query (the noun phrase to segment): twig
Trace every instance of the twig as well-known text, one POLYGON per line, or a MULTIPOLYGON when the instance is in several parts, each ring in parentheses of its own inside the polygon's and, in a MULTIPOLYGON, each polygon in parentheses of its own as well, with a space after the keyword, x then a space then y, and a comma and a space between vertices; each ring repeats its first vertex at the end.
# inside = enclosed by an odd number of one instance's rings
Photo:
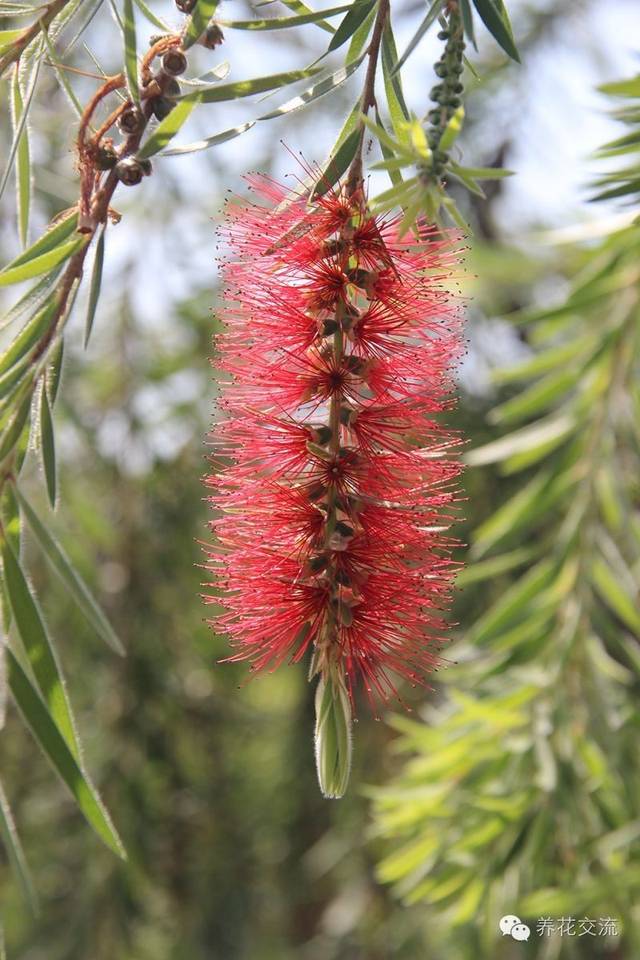
POLYGON ((379 0, 371 41, 368 50, 368 62, 361 102, 361 116, 359 120, 359 141, 356 153, 349 169, 346 188, 348 195, 353 195, 359 188, 363 179, 363 151, 365 132, 365 127, 363 116, 367 115, 370 107, 375 106, 375 82, 380 46, 384 29, 390 12, 390 5, 389 0, 379 0))

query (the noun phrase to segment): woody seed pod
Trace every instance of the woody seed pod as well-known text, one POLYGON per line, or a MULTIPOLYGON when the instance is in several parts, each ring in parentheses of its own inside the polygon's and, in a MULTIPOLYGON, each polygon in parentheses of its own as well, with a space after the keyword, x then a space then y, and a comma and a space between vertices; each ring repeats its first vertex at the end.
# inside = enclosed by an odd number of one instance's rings
POLYGON ((128 186, 136 185, 140 183, 144 174, 143 166, 138 160, 133 157, 126 157, 119 161, 115 168, 120 182, 128 186))

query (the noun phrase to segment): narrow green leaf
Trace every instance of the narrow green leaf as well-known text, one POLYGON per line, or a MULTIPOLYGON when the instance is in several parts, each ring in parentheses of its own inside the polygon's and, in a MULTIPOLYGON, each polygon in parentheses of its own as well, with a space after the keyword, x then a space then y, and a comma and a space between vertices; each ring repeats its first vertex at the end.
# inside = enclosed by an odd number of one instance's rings
POLYGON ((465 114, 464 108, 461 104, 454 112, 448 121, 442 134, 440 141, 439 148, 443 150, 449 150, 461 132, 465 114))
POLYGON ((40 416, 40 427, 41 449, 47 491, 50 504, 55 508, 56 498, 56 462, 54 432, 51 411, 45 382, 43 383, 41 393, 40 416))
POLYGON ((41 56, 37 56, 30 85, 24 101, 20 118, 13 133, 11 145, 8 152, 6 164, 4 172, 0 181, 0 198, 2 198, 12 170, 14 162, 21 140, 22 134, 25 129, 31 104, 34 96, 43 59, 41 56))
POLYGON ((189 78, 181 77, 181 84, 198 88, 204 86, 208 86, 226 79, 230 72, 231 67, 229 61, 224 61, 214 68, 197 77, 189 78))
POLYGON ((530 418, 547 410, 561 397, 576 386, 579 376, 579 370, 570 368, 553 372, 516 396, 495 408, 491 411, 489 418, 492 423, 501 424, 513 424, 530 418))
POLYGON ((123 0, 123 24, 125 69, 129 93, 134 101, 139 102, 137 49, 135 18, 132 0, 123 0))
MULTIPOLYGON (((300 0, 282 0, 282 3, 290 10, 295 13, 300 15, 315 12, 307 5, 300 0)), ((335 28, 330 24, 324 20, 320 20, 315 25, 321 28, 325 31, 331 33, 335 32, 335 28)))
POLYGON ((22 282, 49 271, 67 260, 82 247, 87 243, 87 236, 77 236, 44 253, 18 265, 10 264, 0 272, 0 286, 6 286, 22 282))
POLYGON ((520 63, 520 57, 514 40, 511 26, 507 11, 502 0, 473 0, 474 5, 486 27, 503 50, 516 62, 520 63))
POLYGON ((640 193, 640 179, 633 179, 618 186, 601 192, 591 197, 589 202, 598 202, 606 200, 619 198, 631 194, 635 194, 640 193))
POLYGON ((444 0, 433 0, 433 1, 426 15, 405 50, 401 58, 392 65, 390 73, 392 77, 400 70, 411 54, 416 48, 426 33, 437 18, 443 8, 444 0))
POLYGON ((3 400, 11 394, 20 382, 29 368, 29 363, 26 358, 22 363, 16 365, 4 375, 0 376, 0 400, 3 400))
POLYGON ((197 42, 207 27, 216 10, 219 0, 198 0, 194 9, 188 21, 183 43, 183 47, 187 49, 197 42))
POLYGON ((372 134, 377 138, 381 145, 383 144, 388 148, 392 155, 404 156, 410 161, 415 161, 415 157, 412 151, 404 144, 393 139, 381 124, 375 123, 368 117, 363 114, 362 121, 372 134))
POLYGON ((52 719, 67 743, 72 754, 78 759, 80 753, 75 725, 56 653, 49 637, 37 604, 30 590, 18 559, 10 543, 5 541, 2 547, 3 572, 14 620, 37 682, 52 719))
POLYGON ((483 199, 487 199, 484 191, 476 181, 476 180, 467 174, 464 169, 453 162, 449 161, 447 165, 447 176, 452 177, 466 187, 467 190, 483 199))
POLYGON ((55 349, 51 363, 49 367, 49 374, 48 385, 50 404, 52 409, 54 408, 60 384, 64 354, 64 338, 61 336, 55 349))
POLYGON ((25 383, 20 392, 25 394, 20 402, 17 403, 15 411, 7 427, 3 431, 0 437, 0 464, 11 453, 23 434, 24 429, 30 414, 31 406, 31 395, 30 384, 25 383))
POLYGON ((139 8, 145 18, 153 25, 161 31, 169 33, 171 32, 171 27, 164 21, 158 18, 143 0, 134 0, 135 5, 139 8))
POLYGON ((460 7, 462 18, 464 34, 471 43, 477 52, 477 44, 475 34, 472 9, 469 0, 460 0, 460 7))
POLYGON ((81 38, 88 28, 96 15, 103 5, 104 0, 97 0, 92 4, 84 2, 82 7, 87 11, 84 19, 76 30, 74 35, 65 46, 62 56, 66 58, 80 38, 81 38))
POLYGON ((347 137, 327 163, 323 169, 312 194, 313 199, 324 195, 340 178, 348 169, 357 151, 360 141, 360 131, 356 128, 347 137))
POLYGON ((27 312, 35 313, 43 302, 51 293, 51 289, 55 283, 61 271, 61 265, 47 274, 28 290, 9 308, 0 322, 0 331, 5 329, 27 312))
MULTIPOLYGON (((379 140, 380 147, 385 163, 389 164, 387 170, 389 178, 393 186, 397 187, 403 184, 403 177, 398 167, 391 164, 401 164, 404 166, 414 165, 414 159, 410 155, 396 156, 395 150, 391 150, 384 140, 379 140)), ((383 132, 386 138, 386 131, 378 111, 376 107, 376 125, 383 132)))
POLYGON ((125 655, 124 647, 84 581, 73 567, 65 551, 42 521, 20 490, 16 487, 16 495, 30 529, 53 570, 67 589, 70 595, 98 636, 120 655, 125 655))
POLYGON ((15 364, 19 362, 38 341, 54 317, 56 309, 56 304, 52 297, 42 308, 23 328, 18 336, 14 339, 0 359, 0 375, 4 374, 15 364))
POLYGON ((530 527, 533 522, 537 518, 563 495, 567 492, 575 481, 572 472, 568 470, 562 472, 562 482, 548 470, 541 470, 480 525, 475 532, 471 554, 475 557, 483 555, 492 547, 503 539, 530 527))
POLYGON ((205 103, 222 102, 250 96, 278 88, 311 77, 319 72, 319 68, 310 67, 302 70, 295 70, 268 76, 239 81, 185 94, 178 101, 192 100, 205 103))
POLYGON ((376 14, 376 6, 373 6, 361 24, 354 33, 351 39, 345 60, 345 64, 349 64, 354 60, 359 58, 363 51, 370 35, 376 14))
POLYGON ((38 912, 38 904, 29 869, 15 825, 10 806, 3 787, 0 782, 0 835, 12 868, 20 885, 25 900, 31 913, 35 917, 38 912))
POLYGON ((594 586, 601 598, 617 616, 636 636, 640 637, 640 616, 637 591, 634 597, 629 596, 620 580, 614 575, 606 562, 600 557, 595 557, 591 567, 591 579, 594 586))
POLYGON ((302 107, 311 102, 329 93, 341 84, 357 70, 362 62, 362 57, 348 65, 323 78, 278 108, 258 118, 260 120, 269 120, 284 115, 302 107))
POLYGON ((512 176, 514 171, 496 167, 464 167, 452 162, 451 166, 453 170, 459 171, 476 180, 497 180, 512 176))
POLYGON ((154 155, 164 148, 174 137, 188 118, 198 101, 198 92, 189 95, 190 99, 181 99, 171 111, 159 124, 137 153, 138 158, 145 159, 154 155))
POLYGON ((255 125, 256 121, 249 121, 207 138, 179 147, 172 148, 163 152, 160 156, 164 157, 179 156, 204 150, 223 143, 235 138, 251 128, 255 125))
POLYGON ((456 578, 456 586, 463 588, 476 583, 495 578, 518 567, 530 562, 536 555, 536 548, 530 547, 521 547, 507 553, 472 563, 460 572, 456 578))
POLYGON ((58 81, 68 100, 79 118, 82 116, 83 108, 79 101, 67 76, 67 72, 62 63, 49 39, 48 33, 46 31, 42 34, 47 47, 48 57, 55 69, 58 81))
POLYGON ((92 332, 96 311, 101 289, 104 259, 106 223, 101 228, 98 237, 92 271, 89 294, 87 314, 85 325, 84 346, 86 350, 92 332))
POLYGON ((529 603, 541 598, 544 590, 552 584, 557 574, 557 565, 549 560, 543 560, 516 581, 501 595, 499 600, 482 616, 477 620, 470 632, 471 641, 479 645, 487 643, 515 621, 519 622, 527 616, 527 608, 529 603))
POLYGON ((10 270, 27 263, 37 258, 59 246, 76 230, 78 220, 76 211, 70 211, 60 217, 46 230, 44 234, 27 249, 8 264, 3 270, 10 270))
POLYGON ((57 773, 68 788, 86 819, 107 846, 122 859, 126 859, 126 854, 119 837, 97 792, 71 751, 40 697, 13 652, 8 648, 7 654, 10 690, 17 706, 39 745, 57 773))
POLYGON ((350 39, 365 20, 376 3, 376 0, 354 0, 356 1, 347 7, 348 12, 339 25, 330 42, 327 52, 331 52, 342 46, 346 41, 350 39))
POLYGON ((250 20, 221 20, 217 21, 221 27, 250 31, 279 30, 299 26, 310 23, 315 23, 326 17, 332 17, 351 9, 352 4, 342 4, 344 5, 326 9, 322 11, 305 13, 291 17, 280 17, 250 20))
POLYGON ((503 460, 517 453, 530 450, 540 445, 563 438, 576 426, 572 417, 563 414, 542 420, 475 449, 465 455, 466 462, 473 466, 479 466, 503 460))
POLYGON ((408 135, 405 131, 406 124, 409 119, 409 113, 403 93, 401 76, 399 72, 394 73, 393 69, 398 60, 398 56, 393 31, 390 22, 387 18, 383 31, 382 42, 382 56, 383 78, 391 122, 396 136, 402 143, 408 141, 408 135))
MULTIPOLYGON (((16 187, 18 230, 21 245, 25 247, 28 240, 28 231, 31 200, 31 175, 28 125, 24 124, 17 140, 18 144, 16 155, 16 187)), ((16 64, 11 83, 11 108, 12 124, 14 136, 20 124, 24 108, 23 96, 20 86, 20 73, 19 64, 16 64)))
POLYGON ((0 30, 0 50, 9 46, 22 34, 22 29, 18 28, 19 29, 0 30))
POLYGON ((630 98, 636 98, 640 97, 640 76, 632 79, 621 81, 611 82, 600 85, 597 89, 601 92, 611 96, 618 96, 630 98))

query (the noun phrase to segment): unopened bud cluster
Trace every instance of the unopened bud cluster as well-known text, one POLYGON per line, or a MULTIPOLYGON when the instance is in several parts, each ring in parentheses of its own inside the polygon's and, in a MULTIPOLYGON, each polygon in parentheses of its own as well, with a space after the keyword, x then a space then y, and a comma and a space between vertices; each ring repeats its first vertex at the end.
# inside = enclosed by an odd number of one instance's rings
POLYGON ((438 34, 438 39, 446 41, 441 57, 435 65, 434 70, 439 82, 431 89, 429 96, 434 105, 428 114, 429 128, 427 132, 427 141, 433 153, 433 161, 429 172, 436 177, 441 177, 449 157, 447 152, 439 149, 440 140, 448 122, 462 102, 461 97, 463 90, 462 79, 465 44, 461 17, 457 11, 452 11, 446 25, 438 34))

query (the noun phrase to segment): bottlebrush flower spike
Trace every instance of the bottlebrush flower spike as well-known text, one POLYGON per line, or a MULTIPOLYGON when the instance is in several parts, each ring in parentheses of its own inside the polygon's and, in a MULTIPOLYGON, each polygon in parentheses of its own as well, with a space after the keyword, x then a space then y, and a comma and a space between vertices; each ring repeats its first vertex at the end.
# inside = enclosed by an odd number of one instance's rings
POLYGON ((251 184, 260 202, 231 201, 227 211, 227 234, 232 256, 225 266, 226 302, 218 365, 223 383, 219 420, 214 426, 210 501, 215 513, 208 566, 215 578, 208 601, 222 608, 212 622, 227 633, 236 651, 229 660, 251 660, 253 671, 298 661, 310 653, 310 677, 318 675, 316 751, 319 782, 325 796, 342 796, 347 786, 351 750, 351 709, 359 680, 371 699, 395 694, 394 674, 419 684, 436 665, 447 628, 443 620, 455 568, 448 535, 459 467, 452 455, 458 440, 440 423, 439 415, 452 407, 452 370, 462 350, 459 310, 448 288, 458 256, 452 242, 435 228, 421 227, 419 238, 398 236, 398 219, 372 217, 361 190, 351 196, 341 187, 310 203, 266 177, 254 177, 251 184))

